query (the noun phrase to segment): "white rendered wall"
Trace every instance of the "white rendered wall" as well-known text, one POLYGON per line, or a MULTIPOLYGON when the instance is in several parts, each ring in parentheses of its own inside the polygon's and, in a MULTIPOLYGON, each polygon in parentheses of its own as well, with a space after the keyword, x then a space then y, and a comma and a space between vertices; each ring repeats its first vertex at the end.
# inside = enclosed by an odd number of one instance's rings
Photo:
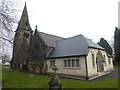
POLYGON ((86 72, 85 61, 85 57, 72 57, 70 58, 64 58, 52 59, 48 59, 47 62, 48 68, 48 72, 53 72, 53 71, 50 65, 50 60, 55 60, 55 64, 57 64, 57 66, 59 70, 58 69, 57 73, 62 74, 73 75, 77 76, 81 76, 85 77, 86 76, 86 72), (70 59, 79 59, 79 66, 81 67, 64 67, 64 60, 69 60, 70 59))
MULTIPOLYGON (((74 57, 68 58, 64 58, 50 59, 47 60, 48 70, 48 72, 53 72, 53 71, 50 65, 50 60, 55 60, 55 65, 56 63, 59 70, 58 69, 57 73, 62 74, 72 75, 81 76, 85 77, 86 76, 86 72, 85 57, 83 56, 81 57, 76 57, 72 58, 74 57), (70 59, 79 59, 79 63, 80 67, 64 67, 64 60, 69 60, 70 59)), ((99 49, 90 49, 86 58, 87 60, 88 75, 89 76, 94 76, 98 74, 97 70, 96 57, 98 50, 99 49), (92 65, 92 55, 90 54, 94 54, 95 60, 95 66, 92 65)), ((106 66, 105 63, 103 63, 104 67, 104 71, 106 72, 111 70, 112 68, 113 70, 113 62, 112 58, 110 58, 111 60, 111 64, 109 64, 108 59, 108 57, 105 51, 101 50, 99 51, 103 54, 101 55, 105 55, 106 60, 105 58, 106 66)))
MULTIPOLYGON (((96 58, 98 50, 99 49, 90 49, 87 57, 87 61, 88 65, 87 63, 88 71, 88 76, 92 76, 97 74, 98 73, 97 70, 96 58), (94 54, 94 59, 95 57, 94 61, 95 59, 95 66, 92 65, 92 54, 94 54)), ((110 71, 112 68, 113 70, 113 62, 112 58, 110 58, 111 62, 111 64, 109 64, 108 59, 109 58, 105 51, 101 50, 99 51, 103 54, 101 55, 105 55, 105 60, 106 64, 104 63, 103 62, 104 70, 105 72, 110 71)))

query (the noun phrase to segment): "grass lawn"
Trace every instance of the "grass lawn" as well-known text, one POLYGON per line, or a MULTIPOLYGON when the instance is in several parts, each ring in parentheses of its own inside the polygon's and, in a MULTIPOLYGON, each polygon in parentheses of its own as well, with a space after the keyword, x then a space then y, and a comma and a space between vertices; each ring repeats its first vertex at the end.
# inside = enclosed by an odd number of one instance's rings
POLYGON ((120 68, 120 65, 116 64, 115 63, 114 67, 119 68, 120 68))
MULTIPOLYGON (((33 75, 32 77, 30 73, 27 73, 14 70, 12 70, 8 68, 5 68, 4 66, 2 75, 3 81, 3 88, 46 88, 50 87, 48 85, 48 83, 51 78, 51 76, 43 75, 33 75)), ((85 81, 77 80, 70 79, 60 78, 60 80, 61 80, 63 84, 62 85, 63 88, 118 88, 118 79, 116 78, 107 78, 103 80, 96 82, 85 81)))
POLYGON ((0 81, 2 81, 2 66, 0 64, 0 81))

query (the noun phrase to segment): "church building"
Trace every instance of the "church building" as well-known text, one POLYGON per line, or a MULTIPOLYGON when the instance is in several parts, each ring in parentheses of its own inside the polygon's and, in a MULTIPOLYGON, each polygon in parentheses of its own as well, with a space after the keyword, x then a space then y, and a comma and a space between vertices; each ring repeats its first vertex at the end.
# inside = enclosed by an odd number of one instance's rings
POLYGON ((27 9, 26 4, 25 5, 22 14, 22 15, 18 24, 18 26, 15 32, 13 50, 13 54, 11 62, 11 68, 15 69, 24 70, 29 72, 47 74, 53 73, 52 67, 53 67, 56 63, 59 70, 58 69, 58 74, 64 76, 70 76, 79 77, 87 79, 89 79, 99 75, 100 73, 104 73, 105 74, 109 72, 110 73, 113 69, 113 62, 112 57, 107 54, 104 48, 103 48, 96 44, 91 40, 87 38, 81 34, 73 37, 67 38, 65 38, 49 34, 37 31, 37 25, 34 32, 30 26, 27 9))

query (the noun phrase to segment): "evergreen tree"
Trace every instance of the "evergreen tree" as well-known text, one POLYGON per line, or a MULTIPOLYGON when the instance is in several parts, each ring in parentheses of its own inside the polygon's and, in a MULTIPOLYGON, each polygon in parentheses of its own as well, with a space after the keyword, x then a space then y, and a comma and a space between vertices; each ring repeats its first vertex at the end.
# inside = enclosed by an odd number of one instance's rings
POLYGON ((112 55, 113 53, 113 51, 111 47, 107 41, 103 38, 101 38, 99 43, 98 41, 98 43, 99 45, 104 48, 109 55, 112 55))
POLYGON ((115 30, 114 37, 114 44, 115 56, 115 60, 118 64, 120 61, 120 29, 116 28, 115 30))

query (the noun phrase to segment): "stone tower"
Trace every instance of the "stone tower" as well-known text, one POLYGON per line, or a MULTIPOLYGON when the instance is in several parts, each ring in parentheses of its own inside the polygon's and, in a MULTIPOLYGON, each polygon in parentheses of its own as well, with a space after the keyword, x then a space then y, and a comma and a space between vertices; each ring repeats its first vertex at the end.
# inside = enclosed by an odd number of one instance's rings
POLYGON ((21 66, 19 65, 27 64, 27 63, 29 60, 29 48, 30 44, 29 46, 31 35, 32 37, 32 33, 33 33, 31 28, 30 25, 28 15, 26 4, 26 2, 22 13, 22 14, 21 18, 18 24, 18 26, 15 32, 14 42, 13 49, 13 56, 11 62, 11 68, 17 69, 21 66))

